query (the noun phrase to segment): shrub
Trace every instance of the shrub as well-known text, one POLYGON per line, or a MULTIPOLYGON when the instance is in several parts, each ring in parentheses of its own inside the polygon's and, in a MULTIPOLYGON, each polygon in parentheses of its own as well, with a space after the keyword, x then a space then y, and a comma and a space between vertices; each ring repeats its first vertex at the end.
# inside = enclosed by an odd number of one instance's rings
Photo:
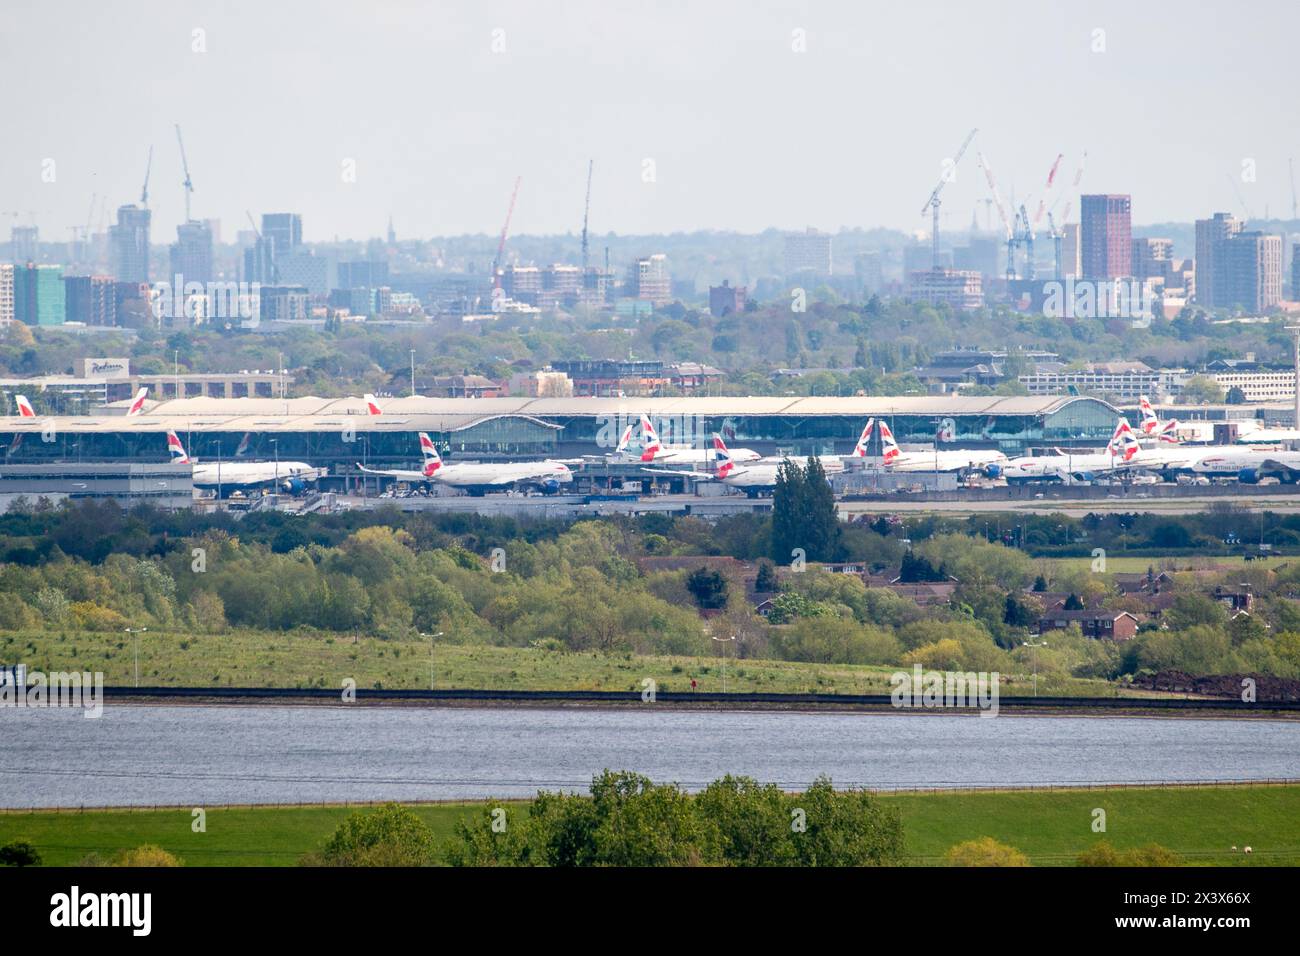
POLYGON ((949 849, 944 857, 944 865, 956 867, 1026 867, 1030 865, 1028 858, 1018 849, 999 842, 990 837, 984 837, 980 839, 962 842, 949 849))

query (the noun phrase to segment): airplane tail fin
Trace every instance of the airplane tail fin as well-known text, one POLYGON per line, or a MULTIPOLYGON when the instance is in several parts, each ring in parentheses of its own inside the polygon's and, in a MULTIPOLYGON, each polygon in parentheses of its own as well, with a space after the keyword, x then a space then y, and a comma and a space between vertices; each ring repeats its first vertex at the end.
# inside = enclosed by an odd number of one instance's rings
POLYGON ((1150 435, 1155 434, 1160 427, 1160 423, 1157 415, 1152 405, 1147 396, 1140 396, 1140 404, 1142 419, 1141 428, 1144 433, 1150 435))
POLYGON ((619 455, 625 452, 630 442, 634 426, 633 424, 629 423, 622 433, 614 454, 619 455))
POLYGON ((720 434, 714 433, 713 437, 714 451, 714 457, 718 478, 725 478, 734 471, 735 464, 720 434))
POLYGON ((1177 432, 1179 421, 1172 419, 1162 424, 1156 435, 1158 441, 1166 443, 1176 444, 1181 442, 1177 432))
POLYGON ((15 395, 15 400, 18 410, 19 416, 25 418, 32 418, 37 417, 32 405, 25 395, 15 395))
POLYGON ((868 443, 875 424, 874 417, 869 419, 864 428, 856 445, 853 453, 854 457, 865 457, 868 453, 868 443))
POLYGON ((128 417, 140 415, 144 408, 144 403, 148 394, 148 386, 139 389, 135 395, 131 404, 126 414, 128 417))
POLYGON ((643 437, 643 450, 641 456, 643 462, 651 462, 662 447, 658 436, 648 416, 642 414, 640 421, 643 437))
POLYGON ((882 456, 885 464, 891 464, 900 454, 900 449, 887 423, 882 420, 879 424, 881 438, 882 456))
POLYGON ((434 444, 428 434, 420 431, 419 438, 423 460, 422 472, 427 477, 432 477, 443 464, 434 444))
POLYGON ((175 431, 169 430, 167 433, 167 442, 171 463, 176 464, 189 464, 191 461, 175 431))
POLYGON ((363 397, 367 410, 367 414, 373 416, 381 415, 382 411, 374 395, 367 393, 363 397))

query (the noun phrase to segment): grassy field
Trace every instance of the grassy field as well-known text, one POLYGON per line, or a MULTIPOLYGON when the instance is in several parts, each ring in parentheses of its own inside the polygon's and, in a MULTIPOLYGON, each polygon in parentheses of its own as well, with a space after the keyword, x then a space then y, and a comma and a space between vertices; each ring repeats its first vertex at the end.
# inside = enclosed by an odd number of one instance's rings
MULTIPOLYGON (((341 687, 344 678, 352 678, 360 688, 429 688, 436 688, 642 690, 641 680, 654 678, 660 691, 687 691, 693 677, 701 691, 722 691, 723 657, 644 656, 473 645, 438 644, 432 650, 428 641, 341 637, 236 631, 216 636, 153 632, 139 635, 139 669, 141 686, 341 687)), ((21 661, 34 671, 103 671, 106 685, 130 686, 134 681, 135 646, 127 635, 112 633, 34 633, 0 634, 0 661, 21 661)), ((727 691, 802 692, 854 694, 889 693, 892 667, 731 659, 725 664, 727 691)), ((1039 675, 1040 694, 1116 696, 1121 689, 1105 681, 1039 675)), ((1005 694, 1028 693, 1029 675, 1002 676, 1002 689, 1005 694)))
MULTIPOLYGON (((1122 849, 1155 842, 1182 855, 1187 862, 1208 865, 1300 865, 1300 786, 1276 786, 917 794, 886 795, 881 799, 902 808, 909 862, 922 865, 937 863, 949 847, 962 841, 988 836, 1023 850, 1036 865, 1070 864, 1081 851, 1103 838, 1122 849), (1091 831, 1096 807, 1107 811, 1105 836, 1091 831), (1251 845, 1251 857, 1229 849, 1251 845)), ((154 842, 192 866, 294 865, 306 853, 316 849, 352 810, 341 807, 296 808, 212 809, 207 812, 205 833, 193 833, 190 810, 0 813, 0 844, 23 838, 36 843, 47 865, 74 865, 92 852, 107 857, 118 850, 154 842)), ((414 808, 441 839, 451 838, 455 821, 477 810, 480 804, 418 805, 414 808)))

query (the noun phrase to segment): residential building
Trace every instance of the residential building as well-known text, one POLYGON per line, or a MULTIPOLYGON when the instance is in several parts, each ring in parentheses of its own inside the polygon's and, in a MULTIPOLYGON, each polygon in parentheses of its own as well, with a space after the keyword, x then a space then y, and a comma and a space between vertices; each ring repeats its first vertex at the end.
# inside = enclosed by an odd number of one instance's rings
POLYGON ((15 318, 30 326, 55 326, 64 324, 66 313, 66 301, 62 266, 52 265, 36 265, 29 263, 14 267, 14 304, 15 318))
POLYGON ((273 255, 278 255, 296 250, 302 243, 302 220, 299 214, 285 213, 263 214, 261 234, 264 240, 270 243, 273 255))
POLYGON ((1061 237, 1061 264, 1062 278, 1079 278, 1082 274, 1082 258, 1081 227, 1080 223, 1066 223, 1060 227, 1061 237))
POLYGON ((95 326, 117 326, 116 293, 116 283, 112 276, 98 275, 94 276, 65 276, 63 280, 65 287, 65 321, 95 326))
POLYGON ((1223 262, 1219 247, 1227 240, 1241 232, 1243 223, 1228 213, 1219 212, 1210 219, 1196 221, 1196 266, 1197 276, 1195 300, 1198 304, 1208 308, 1217 307, 1220 296, 1219 287, 1224 281, 1222 274, 1223 262))
POLYGON ((328 283, 328 261, 323 257, 319 257, 309 250, 276 252, 274 262, 276 284, 287 286, 303 286, 311 295, 325 296, 329 290, 328 283))
POLYGON ((787 234, 784 238, 784 264, 786 277, 790 277, 806 272, 821 276, 832 276, 832 237, 809 227, 804 233, 787 234))
POLYGON ((1034 627, 1035 632, 1040 635, 1053 630, 1067 629, 1071 624, 1077 624, 1085 637, 1118 641, 1128 640, 1136 635, 1139 621, 1135 615, 1126 611, 1110 611, 1101 609, 1071 611, 1059 610, 1047 611, 1034 627))
POLYGON ((1261 231, 1242 231, 1220 244, 1215 254, 1222 262, 1222 268, 1216 279, 1214 306, 1241 309, 1253 314, 1263 313, 1277 305, 1282 296, 1282 241, 1280 236, 1267 234, 1261 231))
POLYGON ((984 305, 981 273, 974 271, 962 271, 942 269, 931 269, 909 273, 907 293, 911 298, 932 303, 946 305, 955 310, 976 310, 984 305))
POLYGON ((383 261, 360 260, 356 261, 339 262, 337 266, 337 280, 334 287, 338 289, 373 288, 388 284, 389 277, 388 264, 383 261))
POLYGON ((873 251, 859 254, 854 257, 854 270, 855 276, 864 293, 868 295, 877 293, 884 286, 882 256, 880 252, 873 251))
POLYGON ((732 287, 728 280, 724 280, 721 286, 710 287, 709 294, 709 308, 712 315, 719 318, 732 313, 740 313, 745 310, 747 299, 747 290, 746 286, 732 287))
POLYGON ((117 211, 117 222, 109 228, 109 238, 111 270, 115 279, 122 282, 149 283, 150 256, 151 210, 132 204, 119 207, 117 211))
POLYGON ((1139 280, 1154 278, 1166 280, 1169 274, 1172 263, 1173 240, 1166 238, 1134 237, 1131 244, 1131 276, 1139 280))
POLYGON ((15 319, 15 308, 14 289, 15 265, 8 263, 0 263, 0 328, 7 326, 15 319))
POLYGON ((12 228, 10 257, 12 262, 17 265, 39 261, 39 235, 37 226, 22 226, 14 225, 12 228))
POLYGON ((213 245, 211 228, 206 222, 191 221, 177 225, 178 240, 170 248, 170 281, 184 285, 197 282, 205 285, 213 279, 213 245))
POLYGON ((629 266, 625 294, 631 298, 650 302, 655 305, 671 302, 671 276, 669 272, 667 257, 663 254, 655 254, 650 256, 640 257, 629 266))
POLYGON ((1111 194, 1096 194, 1081 196, 1081 243, 1082 277, 1090 279, 1110 279, 1126 277, 1130 272, 1132 261, 1131 236, 1131 201, 1129 195, 1111 194))

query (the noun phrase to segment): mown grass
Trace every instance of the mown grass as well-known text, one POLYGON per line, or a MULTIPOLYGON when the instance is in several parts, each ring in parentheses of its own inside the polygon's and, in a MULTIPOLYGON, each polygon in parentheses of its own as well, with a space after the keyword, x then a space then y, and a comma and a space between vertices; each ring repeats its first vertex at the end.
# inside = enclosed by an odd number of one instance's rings
MULTIPOLYGON (((882 795, 881 800, 901 808, 909 863, 920 865, 936 864, 953 844, 988 836, 1022 850, 1035 865, 1069 865, 1087 848, 1103 838, 1121 850, 1156 843, 1180 854, 1186 862, 1204 865, 1300 865, 1300 786, 1260 786, 932 793, 882 795), (1093 832, 1095 809, 1105 810, 1106 833, 1093 832)), ((0 813, 0 844, 23 838, 36 844, 46 865, 74 865, 92 853, 108 859, 116 851, 149 843, 158 844, 192 866, 289 866, 319 847, 353 808, 317 807, 213 808, 206 811, 206 832, 194 833, 191 809, 166 810, 0 813)), ((465 803, 413 806, 441 841, 452 838, 456 821, 478 811, 484 804, 465 803)))
MULTIPOLYGON (((440 688, 641 691, 644 678, 655 680, 658 691, 688 691, 693 677, 701 692, 723 691, 723 657, 657 656, 438 643, 432 649, 428 640, 381 640, 373 637, 239 631, 214 636, 151 631, 139 636, 140 686, 341 688, 347 678, 361 688, 440 688)), ((106 685, 134 685, 134 642, 122 633, 0 633, 0 662, 26 664, 31 671, 103 671, 106 685)), ((730 658, 725 662, 726 690, 732 692, 888 694, 894 666, 817 664, 730 658)), ((1106 681, 1039 675, 1039 693, 1060 695, 1133 696, 1130 692, 1106 681)), ((1002 676, 1003 694, 1029 693, 1030 675, 1002 676)))

